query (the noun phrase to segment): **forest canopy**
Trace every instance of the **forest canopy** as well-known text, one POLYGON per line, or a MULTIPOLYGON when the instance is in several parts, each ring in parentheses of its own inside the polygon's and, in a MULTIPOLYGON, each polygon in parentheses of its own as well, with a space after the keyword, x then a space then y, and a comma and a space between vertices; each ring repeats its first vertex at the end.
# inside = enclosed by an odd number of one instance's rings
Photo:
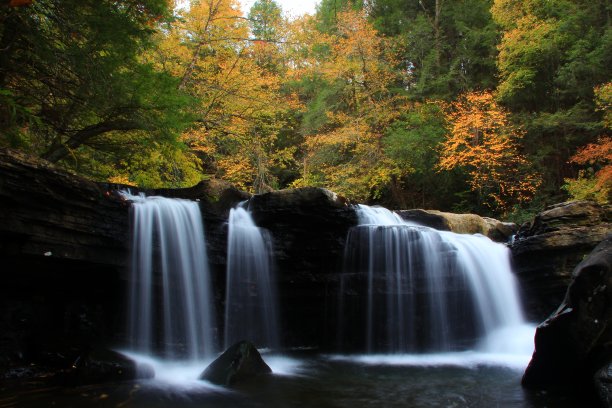
POLYGON ((520 218, 536 207, 568 199, 588 199, 609 202, 612 182, 611 106, 612 102, 612 33, 609 1, 555 0, 321 0, 315 14, 289 19, 275 0, 257 0, 250 10, 241 10, 238 0, 198 0, 175 2, 168 0, 1 0, 0 7, 0 145, 32 153, 91 179, 151 187, 182 187, 216 176, 254 194, 286 187, 323 186, 354 200, 400 207, 434 208, 520 218))

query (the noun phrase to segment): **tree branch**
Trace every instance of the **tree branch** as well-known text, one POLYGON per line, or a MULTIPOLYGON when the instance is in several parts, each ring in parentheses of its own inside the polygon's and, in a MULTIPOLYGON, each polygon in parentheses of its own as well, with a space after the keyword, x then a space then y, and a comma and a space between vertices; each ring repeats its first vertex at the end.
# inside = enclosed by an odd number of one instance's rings
POLYGON ((48 151, 41 156, 51 162, 56 162, 67 156, 71 150, 77 148, 96 136, 112 131, 125 131, 143 129, 143 126, 134 122, 123 120, 114 120, 116 121, 103 122, 86 127, 78 131, 64 143, 57 143, 51 146, 48 151))

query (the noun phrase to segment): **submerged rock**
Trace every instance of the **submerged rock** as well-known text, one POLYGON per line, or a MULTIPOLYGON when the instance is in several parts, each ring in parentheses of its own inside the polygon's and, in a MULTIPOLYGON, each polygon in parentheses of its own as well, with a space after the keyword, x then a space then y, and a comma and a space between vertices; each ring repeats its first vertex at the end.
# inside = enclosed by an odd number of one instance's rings
POLYGON ((245 341, 240 341, 231 346, 220 356, 207 367, 200 376, 199 379, 208 381, 214 384, 220 385, 229 386, 244 382, 261 375, 271 374, 272 370, 264 361, 256 348, 252 343, 245 341))
POLYGON ((576 267, 573 273, 573 280, 568 289, 564 300, 555 313, 538 327, 535 337, 535 352, 522 380, 524 386, 537 389, 554 388, 581 390, 591 388, 594 380, 602 401, 611 401, 609 367, 612 360, 612 235, 609 235, 601 244, 597 246, 590 256, 576 267))

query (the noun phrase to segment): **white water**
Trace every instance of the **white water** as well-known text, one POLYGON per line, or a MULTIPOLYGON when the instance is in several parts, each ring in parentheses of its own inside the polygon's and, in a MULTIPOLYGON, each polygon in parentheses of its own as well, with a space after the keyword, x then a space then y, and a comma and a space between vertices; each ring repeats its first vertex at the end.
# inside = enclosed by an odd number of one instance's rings
MULTIPOLYGON (((529 355, 533 344, 529 336, 518 338, 517 333, 526 333, 516 282, 511 270, 509 252, 506 247, 480 235, 464 235, 440 231, 405 222, 397 215, 383 208, 358 206, 360 225, 349 232, 346 255, 347 273, 341 284, 341 291, 347 290, 345 281, 355 275, 366 274, 365 305, 361 306, 364 315, 365 335, 365 350, 370 353, 445 352, 473 349, 489 353, 500 353, 506 355, 529 355), (516 342, 506 341, 512 332, 516 342)), ((341 314, 349 307, 345 296, 341 294, 341 314)))
POLYGON ((149 197, 124 194, 132 202, 133 220, 132 268, 130 282, 128 333, 133 351, 150 355, 159 354, 168 359, 187 359, 195 362, 211 357, 216 350, 213 340, 215 325, 203 224, 198 204, 192 201, 153 196, 149 197))
MULTIPOLYGON (((231 393, 235 391, 223 386, 219 386, 198 378, 204 370, 214 359, 217 355, 200 360, 185 361, 156 358, 148 354, 137 353, 132 351, 120 350, 122 354, 135 361, 142 370, 148 372, 152 369, 155 375, 152 379, 139 381, 148 387, 163 390, 169 393, 179 393, 186 392, 190 394, 197 393, 231 393)), ((265 362, 272 370, 275 376, 297 377, 304 374, 307 368, 304 360, 276 354, 269 354, 260 349, 265 362)))
POLYGON ((278 322, 272 263, 270 254, 271 242, 268 232, 257 227, 248 211, 240 206, 230 210, 228 237, 227 262, 225 328, 225 349, 238 341, 246 339, 252 342, 259 348, 263 347, 275 349, 279 347, 278 332, 278 322))

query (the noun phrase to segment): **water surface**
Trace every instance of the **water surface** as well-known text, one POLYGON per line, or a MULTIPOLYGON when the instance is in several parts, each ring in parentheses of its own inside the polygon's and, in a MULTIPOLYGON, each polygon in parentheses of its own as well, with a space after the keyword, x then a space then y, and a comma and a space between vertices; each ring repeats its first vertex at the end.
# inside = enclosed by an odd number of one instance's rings
POLYGON ((155 367, 157 378, 149 380, 91 386, 12 389, 0 386, 0 407, 119 407, 150 408, 165 407, 182 408, 191 407, 248 408, 265 407, 342 408, 389 407, 415 408, 422 407, 453 407, 488 408, 497 407, 556 408, 585 407, 580 402, 569 398, 525 390, 519 385, 524 365, 514 358, 506 360, 502 355, 487 355, 482 353, 467 352, 429 355, 361 355, 357 356, 306 354, 287 356, 263 355, 276 374, 230 390, 194 379, 201 369, 196 366, 157 363, 155 367))

